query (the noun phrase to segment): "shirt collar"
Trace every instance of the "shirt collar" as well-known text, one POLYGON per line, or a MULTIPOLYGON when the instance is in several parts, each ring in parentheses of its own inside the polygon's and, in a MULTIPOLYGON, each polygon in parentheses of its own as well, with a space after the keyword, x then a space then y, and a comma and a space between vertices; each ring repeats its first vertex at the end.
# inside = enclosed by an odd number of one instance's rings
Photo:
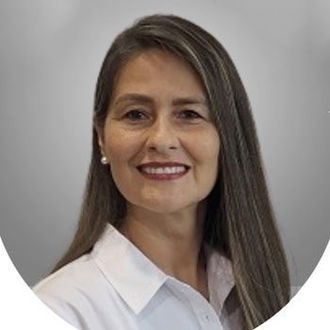
MULTIPOLYGON (((92 255, 98 267, 110 283, 136 314, 139 314, 165 282, 171 277, 165 273, 149 259, 131 242, 109 223, 106 228, 101 237, 93 248, 92 255)), ((213 303, 221 310, 225 300, 234 285, 234 281, 232 273, 231 264, 229 260, 205 244, 207 260, 207 267, 210 296, 210 302, 213 303), (217 289, 215 294, 215 288, 217 289)))
POLYGON ((204 248, 206 253, 207 263, 208 285, 209 288, 210 302, 215 309, 219 311, 222 311, 225 301, 235 284, 231 261, 221 253, 216 250, 205 243, 204 248))

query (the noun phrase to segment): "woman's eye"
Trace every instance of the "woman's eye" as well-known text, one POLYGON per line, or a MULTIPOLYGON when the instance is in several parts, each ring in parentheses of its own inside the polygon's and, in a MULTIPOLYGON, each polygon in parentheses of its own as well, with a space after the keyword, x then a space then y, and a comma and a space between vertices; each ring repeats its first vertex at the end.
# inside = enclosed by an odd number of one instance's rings
POLYGON ((129 119, 131 121, 138 121, 143 120, 148 118, 146 114, 143 111, 139 110, 129 110, 124 116, 125 119, 129 119))
POLYGON ((180 112, 179 115, 180 118, 191 120, 195 119, 199 119, 203 117, 197 112, 193 110, 184 110, 180 112))

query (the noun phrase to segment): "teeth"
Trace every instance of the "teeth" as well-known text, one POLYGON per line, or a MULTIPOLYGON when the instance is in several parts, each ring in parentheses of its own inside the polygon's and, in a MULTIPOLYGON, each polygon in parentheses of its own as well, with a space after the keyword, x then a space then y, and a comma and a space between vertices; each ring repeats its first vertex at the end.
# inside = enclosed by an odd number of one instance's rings
POLYGON ((176 167, 156 167, 158 168, 152 167, 144 167, 141 169, 142 171, 148 174, 176 174, 185 172, 185 170, 186 170, 184 166, 178 166, 176 167))

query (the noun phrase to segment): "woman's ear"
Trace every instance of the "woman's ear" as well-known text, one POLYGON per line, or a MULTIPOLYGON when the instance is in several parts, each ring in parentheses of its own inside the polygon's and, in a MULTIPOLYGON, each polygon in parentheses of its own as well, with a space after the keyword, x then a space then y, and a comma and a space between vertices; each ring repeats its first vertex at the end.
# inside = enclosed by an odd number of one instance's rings
POLYGON ((100 148, 100 152, 102 156, 106 156, 104 150, 104 144, 102 136, 98 135, 98 144, 100 148))
POLYGON ((102 156, 105 156, 104 149, 104 138, 103 133, 99 128, 95 127, 95 128, 97 135, 98 144, 100 149, 100 154, 101 152, 102 156))

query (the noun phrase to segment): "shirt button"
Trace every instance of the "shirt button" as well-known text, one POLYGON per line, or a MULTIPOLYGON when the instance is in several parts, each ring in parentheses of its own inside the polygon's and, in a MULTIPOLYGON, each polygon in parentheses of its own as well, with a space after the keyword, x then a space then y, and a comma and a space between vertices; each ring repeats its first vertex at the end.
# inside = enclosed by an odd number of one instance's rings
POLYGON ((200 313, 200 320, 204 323, 211 323, 215 322, 214 318, 212 318, 212 316, 210 314, 206 313, 200 313))
POLYGON ((206 314, 205 317, 205 322, 210 323, 218 323, 217 319, 213 317, 211 316, 213 315, 206 314))

